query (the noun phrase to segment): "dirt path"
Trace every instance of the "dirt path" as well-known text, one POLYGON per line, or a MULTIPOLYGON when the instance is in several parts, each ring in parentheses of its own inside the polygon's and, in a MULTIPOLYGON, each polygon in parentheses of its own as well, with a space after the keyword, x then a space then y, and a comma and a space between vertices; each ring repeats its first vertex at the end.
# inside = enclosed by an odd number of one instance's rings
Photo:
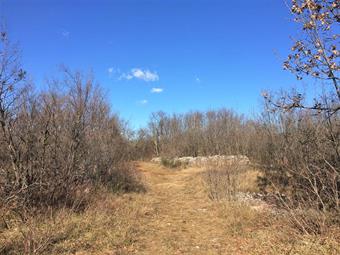
MULTIPOLYGON (((326 245, 321 245, 308 237, 303 238, 295 234, 273 215, 269 211, 260 209, 249 202, 211 201, 208 197, 202 177, 203 169, 195 168, 190 168, 179 170, 175 170, 164 168, 154 163, 140 162, 137 167, 144 175, 148 190, 145 194, 131 195, 131 208, 138 211, 131 215, 135 215, 134 220, 129 216, 128 222, 134 221, 131 229, 135 232, 129 243, 116 255, 134 254, 151 255, 155 254, 166 255, 186 254, 217 255, 264 255, 293 254, 300 255, 339 254, 337 241, 331 241, 326 245)), ((246 182, 246 176, 242 181, 246 182)))
POLYGON ((143 196, 142 207, 142 216, 139 220, 141 228, 137 242, 135 244, 135 252, 139 254, 236 254, 243 254, 239 248, 238 238, 233 238, 233 240, 226 240, 228 227, 225 218, 221 213, 220 206, 218 203, 210 201, 207 196, 201 179, 199 174, 202 170, 195 168, 190 168, 182 170, 169 170, 152 163, 139 163, 138 168, 144 175, 148 186, 148 192, 143 196))
MULTIPOLYGON (((167 169, 152 163, 139 162, 137 166, 144 176, 147 187, 147 193, 137 193, 114 194, 105 190, 84 212, 80 213, 64 210, 56 213, 55 217, 35 218, 27 224, 18 223, 17 227, 7 228, 0 231, 0 251, 3 243, 6 250, 14 252, 0 254, 25 254, 23 244, 33 244, 46 249, 42 254, 109 255, 154 255, 198 254, 207 255, 211 254, 236 255, 285 255, 289 254, 304 255, 321 255, 340 254, 338 238, 319 239, 309 236, 301 236, 293 233, 291 228, 285 227, 288 222, 282 220, 275 214, 254 208, 249 202, 212 201, 208 198, 202 178, 201 169, 191 168, 180 170, 167 169)), ((242 177, 242 182, 247 182, 247 177, 242 177)))

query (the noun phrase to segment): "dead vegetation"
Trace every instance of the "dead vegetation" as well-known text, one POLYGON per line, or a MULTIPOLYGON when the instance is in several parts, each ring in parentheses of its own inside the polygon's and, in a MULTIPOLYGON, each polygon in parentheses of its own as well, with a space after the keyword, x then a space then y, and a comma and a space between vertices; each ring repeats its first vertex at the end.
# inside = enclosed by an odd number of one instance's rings
MULTIPOLYGON (((0 223, 0 254, 48 254, 58 248, 59 242, 71 242, 69 247, 61 250, 55 254, 71 252, 75 249, 79 251, 82 244, 74 242, 89 229, 97 229, 96 213, 94 207, 99 191, 104 190, 108 197, 113 193, 138 192, 145 189, 129 157, 129 143, 119 118, 111 113, 109 105, 91 75, 85 76, 78 72, 72 72, 66 68, 62 68, 62 78, 49 81, 49 88, 38 93, 26 78, 26 73, 21 69, 18 51, 10 42, 6 33, 2 31, 0 41, 0 223)), ((119 217, 109 216, 111 223, 100 221, 110 228, 119 217)), ((98 235, 93 235, 88 243, 96 239, 98 235)), ((108 213, 99 215, 99 217, 108 217, 108 213)), ((119 237, 124 232, 115 234, 119 237)), ((97 239, 92 245, 101 240, 97 239)))
MULTIPOLYGON (((300 254, 305 255, 338 254, 340 250, 339 241, 339 232, 335 229, 331 232, 317 236, 311 235, 302 235, 289 225, 289 218, 262 208, 245 200, 236 198, 215 200, 209 199, 209 191, 205 184, 205 169, 189 167, 178 171, 151 163, 137 163, 137 168, 145 176, 144 180, 149 190, 145 193, 133 193, 122 195, 115 195, 108 191, 100 190, 96 193, 88 207, 83 212, 78 213, 66 208, 61 210, 48 210, 32 217, 25 223, 12 216, 7 222, 8 227, 2 226, 0 233, 0 250, 2 254, 158 254, 225 254, 231 252, 235 254, 300 254)), ((237 175, 242 180, 246 180, 247 186, 237 186, 237 191, 247 192, 256 187, 257 170, 250 168, 237 175)))
POLYGON ((276 97, 268 93, 264 93, 267 112, 263 115, 265 124, 264 128, 267 139, 263 145, 260 159, 264 173, 261 184, 267 192, 275 192, 279 204, 289 212, 291 222, 304 234, 320 234, 328 231, 334 227, 339 227, 340 209, 340 114, 339 61, 337 26, 339 22, 339 1, 311 0, 292 0, 291 12, 294 16, 294 20, 301 28, 300 38, 296 39, 291 49, 292 52, 284 63, 284 68, 291 71, 299 80, 312 77, 322 86, 320 94, 313 96, 313 100, 306 100, 310 95, 301 93, 296 90, 281 93, 276 97))
POLYGON ((245 176, 244 175, 248 168, 248 166, 237 163, 230 164, 226 164, 222 165, 213 164, 209 166, 203 175, 208 188, 209 198, 217 200, 226 199, 230 201, 236 199, 237 193, 241 191, 240 188, 242 182, 241 175, 245 176))
POLYGON ((331 86, 310 105, 303 95, 295 91, 280 94, 277 98, 264 92, 265 106, 262 115, 252 120, 226 109, 170 115, 162 112, 153 113, 148 126, 132 135, 118 116, 112 114, 109 104, 92 76, 62 68, 61 78, 49 80, 47 87, 37 92, 20 65, 18 49, 11 44, 5 31, 0 34, 0 248, 0 254, 261 254, 340 254, 340 131, 338 71, 337 61, 339 56, 332 30, 339 8, 338 1, 293 0, 292 10, 298 21, 302 22, 306 37, 296 41, 284 66, 296 74, 299 79, 311 75, 331 86), (247 164, 235 161, 221 164, 220 158, 226 159, 229 155, 242 155, 247 164), (132 163, 131 160, 151 159, 156 155, 163 166, 147 163, 132 163), (145 178, 148 192, 138 193, 146 190, 141 178, 145 178))
MULTIPOLYGON (((276 199, 283 194, 274 195, 270 194, 274 199, 267 199, 260 191, 258 184, 258 180, 263 174, 250 166, 237 164, 220 166, 213 165, 207 168, 202 174, 203 179, 208 197, 222 206, 227 221, 230 222, 228 227, 231 235, 243 236, 246 238, 246 232, 249 231, 261 232, 259 241, 266 246, 269 244, 260 239, 265 237, 275 242, 275 246, 268 249, 276 254, 314 254, 335 254, 339 252, 340 246, 339 234, 334 234, 339 232, 339 225, 333 223, 327 226, 317 224, 324 224, 328 220, 332 221, 339 218, 338 216, 329 214, 325 215, 316 210, 306 210, 306 207, 289 207, 285 204, 278 205, 281 201, 276 199), (321 240, 332 240, 324 246, 321 240), (282 249, 283 245, 291 248, 289 250, 282 249), (323 231, 315 232, 316 229, 323 229, 323 231), (313 227, 313 229, 305 229, 309 227, 313 227)), ((248 254, 260 254, 258 248, 254 246, 254 250, 248 254)), ((268 250, 265 254, 272 254, 268 250)))
POLYGON ((91 204, 81 213, 77 213, 72 210, 66 208, 59 210, 50 209, 28 218, 25 223, 13 217, 8 223, 8 228, 1 229, 0 236, 0 254, 68 254, 72 253, 79 254, 128 254, 118 252, 123 251, 133 243, 134 243, 140 233, 137 231, 140 208, 135 205, 128 197, 120 197, 111 193, 112 192, 102 190, 100 194, 96 194, 91 204))
POLYGON ((85 76, 78 72, 72 72, 64 67, 62 71, 62 80, 51 80, 49 89, 38 93, 34 93, 34 88, 25 78, 25 73, 20 67, 17 50, 11 46, 6 33, 2 33, 0 45, 0 67, 1 71, 0 82, 0 150, 1 154, 0 167, 0 207, 10 210, 19 211, 49 207, 67 207, 81 210, 86 204, 86 194, 91 193, 96 186, 103 185, 114 191, 132 191, 141 188, 137 177, 129 163, 129 146, 127 138, 124 134, 119 118, 110 112, 110 108, 98 86, 91 75, 85 76))

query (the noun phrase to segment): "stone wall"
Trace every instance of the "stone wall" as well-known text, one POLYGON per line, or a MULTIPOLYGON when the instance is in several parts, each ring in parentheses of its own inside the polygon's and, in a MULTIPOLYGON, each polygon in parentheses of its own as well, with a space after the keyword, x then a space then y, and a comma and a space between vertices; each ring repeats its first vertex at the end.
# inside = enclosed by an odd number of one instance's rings
MULTIPOLYGON (((192 157, 176 157, 172 159, 175 162, 179 162, 185 165, 192 166, 202 167, 207 166, 212 164, 216 165, 220 165, 237 163, 246 165, 250 163, 250 161, 248 157, 243 155, 213 155, 215 156, 210 156, 204 157, 206 156, 192 157)), ((156 158, 152 158, 151 162, 157 163, 161 164, 162 158, 160 157, 154 157, 156 158)))

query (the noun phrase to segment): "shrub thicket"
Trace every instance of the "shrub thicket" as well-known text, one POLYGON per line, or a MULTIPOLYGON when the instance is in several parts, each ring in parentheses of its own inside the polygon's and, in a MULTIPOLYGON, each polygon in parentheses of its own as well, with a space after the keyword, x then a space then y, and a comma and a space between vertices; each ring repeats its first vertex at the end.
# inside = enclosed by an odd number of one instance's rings
POLYGON ((50 89, 34 94, 34 89, 26 79, 26 74, 21 68, 18 61, 18 51, 10 44, 6 33, 2 33, 0 44, 0 117, 0 207, 5 208, 12 208, 50 206, 57 206, 80 207, 86 199, 85 195, 92 192, 93 187, 102 184, 108 185, 112 190, 124 190, 129 191, 140 188, 137 176, 127 163, 129 154, 129 143, 123 133, 120 120, 111 113, 109 106, 98 86, 96 86, 91 75, 86 77, 78 72, 71 72, 63 67, 63 80, 50 82, 50 89))

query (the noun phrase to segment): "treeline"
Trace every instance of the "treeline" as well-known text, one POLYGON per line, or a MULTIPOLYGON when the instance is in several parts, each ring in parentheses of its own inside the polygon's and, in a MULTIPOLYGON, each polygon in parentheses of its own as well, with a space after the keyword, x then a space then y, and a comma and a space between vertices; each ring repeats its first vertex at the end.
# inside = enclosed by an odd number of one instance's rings
POLYGON ((308 233, 317 233, 327 228, 339 219, 340 213, 340 116, 339 112, 316 112, 310 109, 293 108, 289 109, 280 109, 267 102, 261 115, 252 119, 247 118, 230 110, 225 109, 169 115, 163 112, 152 113, 147 129, 140 129, 134 142, 135 157, 147 159, 157 156, 167 158, 182 156, 236 155, 240 154, 248 156, 255 167, 263 172, 257 183, 263 193, 275 195, 276 204, 294 212, 293 221, 301 231, 308 233), (304 213, 310 210, 316 211, 312 219, 304 213), (301 215, 295 215, 298 208, 301 215))
POLYGON ((258 124, 252 120, 247 119, 243 116, 227 109, 221 109, 202 112, 197 111, 181 114, 176 114, 170 115, 163 112, 153 113, 148 123, 148 127, 139 131, 137 135, 136 151, 141 153, 140 157, 165 156, 163 157, 190 156, 229 155, 237 154, 252 155, 256 148, 256 140, 254 140, 258 132, 258 124))

